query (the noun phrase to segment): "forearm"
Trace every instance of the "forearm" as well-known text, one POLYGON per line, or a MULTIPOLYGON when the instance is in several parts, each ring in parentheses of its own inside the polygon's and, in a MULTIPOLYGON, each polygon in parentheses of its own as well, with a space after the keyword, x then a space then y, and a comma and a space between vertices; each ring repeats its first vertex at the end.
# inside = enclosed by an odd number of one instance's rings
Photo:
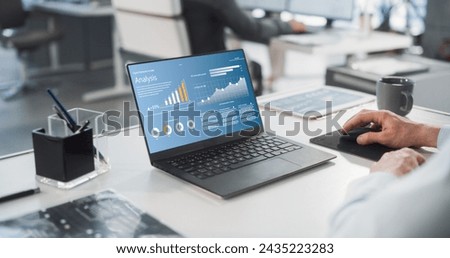
POLYGON ((444 126, 440 129, 439 134, 437 138, 437 147, 442 148, 445 142, 450 140, 450 125, 445 125, 447 126, 444 126))
POLYGON ((450 223, 448 223, 448 214, 450 214, 450 195, 448 195, 450 184, 449 176, 450 172, 450 160, 447 156, 450 152, 450 141, 448 137, 446 143, 442 146, 439 153, 434 155, 425 163, 411 173, 397 180, 395 176, 384 172, 377 172, 360 179, 351 185, 345 202, 337 211, 331 221, 330 235, 335 237, 447 237, 450 233, 450 223))
POLYGON ((283 34, 293 33, 293 30, 289 24, 280 20, 272 19, 256 19, 252 17, 244 12, 232 1, 228 3, 220 5, 218 1, 216 7, 217 8, 221 8, 219 12, 224 23, 229 27, 239 36, 245 39, 268 43, 271 37, 283 34))
POLYGON ((374 225, 367 224, 364 219, 371 214, 367 214, 368 210, 366 208, 371 201, 371 196, 375 195, 378 191, 382 189, 391 183, 397 180, 397 177, 390 173, 378 172, 369 175, 351 183, 345 200, 343 205, 336 211, 331 220, 330 229, 330 235, 334 237, 368 236, 372 234, 371 230, 374 225))

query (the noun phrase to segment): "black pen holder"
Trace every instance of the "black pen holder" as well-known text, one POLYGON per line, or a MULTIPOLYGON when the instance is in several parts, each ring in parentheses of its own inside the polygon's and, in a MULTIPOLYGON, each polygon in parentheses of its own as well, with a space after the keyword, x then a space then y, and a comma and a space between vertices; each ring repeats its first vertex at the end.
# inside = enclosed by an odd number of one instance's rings
POLYGON ((82 177, 94 171, 95 171, 93 137, 93 130, 90 128, 75 134, 64 136, 55 136, 46 134, 45 129, 42 128, 33 130, 32 135, 36 170, 36 174, 40 181, 46 183, 53 182, 55 186, 62 188, 70 188, 79 184, 87 180, 82 177))
POLYGON ((87 128, 93 128, 88 130, 82 130, 74 134, 69 128, 65 120, 61 119, 58 115, 54 114, 48 116, 48 130, 47 134, 43 129, 38 129, 33 132, 33 142, 35 150, 36 166, 36 179, 41 183, 47 184, 62 189, 70 189, 76 186, 93 179, 109 171, 110 167, 108 152, 108 137, 109 127, 106 122, 105 114, 100 112, 81 108, 74 108, 67 111, 78 125, 88 124, 87 128), (94 170, 91 165, 92 157, 94 161, 94 170), (86 153, 92 153, 91 157, 86 153))

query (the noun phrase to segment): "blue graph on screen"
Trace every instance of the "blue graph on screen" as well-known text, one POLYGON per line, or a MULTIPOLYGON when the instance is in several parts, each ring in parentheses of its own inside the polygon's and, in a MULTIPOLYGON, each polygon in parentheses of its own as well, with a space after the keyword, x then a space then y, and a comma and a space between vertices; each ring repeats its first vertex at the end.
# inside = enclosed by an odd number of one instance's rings
POLYGON ((202 105, 222 103, 229 101, 235 100, 243 97, 247 97, 248 93, 247 84, 245 78, 241 77, 235 82, 229 82, 224 86, 220 88, 215 88, 213 93, 209 96, 205 96, 197 102, 202 105))
MULTIPOLYGON (((216 136, 206 134, 204 124, 209 118, 205 121, 205 116, 212 114, 218 114, 223 118, 230 116, 231 120, 222 119, 223 124, 219 123, 214 127, 221 130, 221 135, 250 128, 251 124, 245 124, 241 116, 245 112, 253 111, 259 114, 253 91, 251 79, 242 50, 232 51, 214 54, 179 58, 134 64, 128 66, 130 78, 135 95, 138 108, 142 116, 142 124, 149 148, 153 153, 184 145, 202 141, 216 136), (199 131, 199 135, 191 134, 191 130, 199 131), (196 113, 195 117, 187 117, 187 114, 196 113), (182 116, 176 118, 174 114, 181 114, 182 116), (232 128, 228 129, 231 123, 232 128)), ((262 123, 259 116, 255 116, 254 121, 258 124, 262 123)))

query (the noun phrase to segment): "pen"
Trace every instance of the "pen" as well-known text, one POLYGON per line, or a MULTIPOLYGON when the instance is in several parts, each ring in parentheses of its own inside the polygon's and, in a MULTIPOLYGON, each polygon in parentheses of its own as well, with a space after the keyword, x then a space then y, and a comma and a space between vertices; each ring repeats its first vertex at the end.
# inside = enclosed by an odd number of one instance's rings
POLYGON ((61 113, 60 114, 59 110, 56 105, 53 105, 53 109, 60 119, 65 120, 61 113))
POLYGON ((77 129, 75 133, 78 133, 84 131, 86 129, 90 122, 89 120, 86 120, 84 124, 78 129, 77 129))
POLYGON ((0 203, 16 199, 27 196, 35 194, 40 192, 40 189, 38 188, 33 189, 27 190, 12 194, 5 196, 0 198, 0 203))
POLYGON ((78 129, 78 126, 75 121, 71 116, 60 102, 53 93, 50 89, 47 89, 48 94, 49 94, 56 104, 56 106, 61 113, 62 116, 66 118, 66 122, 73 128, 77 128, 74 130, 78 129))
MULTIPOLYGON (((59 117, 65 121, 66 121, 67 127, 74 133, 80 132, 82 130, 78 131, 80 127, 71 116, 65 108, 49 88, 47 91, 52 98, 56 104, 53 107, 59 117)), ((99 150, 98 152, 95 146, 93 148, 95 157, 97 155, 97 151, 101 162, 106 164, 106 161, 103 155, 99 150)), ((83 126, 87 126, 86 122, 83 126)))
POLYGON ((55 112, 60 119, 65 121, 67 126, 72 132, 76 131, 75 127, 70 124, 68 120, 63 114, 59 107, 55 105, 53 105, 53 108, 55 112))

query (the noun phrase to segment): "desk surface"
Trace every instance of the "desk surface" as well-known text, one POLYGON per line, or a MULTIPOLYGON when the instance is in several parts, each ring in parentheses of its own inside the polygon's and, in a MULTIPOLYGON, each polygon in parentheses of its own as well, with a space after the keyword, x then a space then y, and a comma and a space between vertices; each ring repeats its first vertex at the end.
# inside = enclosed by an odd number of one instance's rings
POLYGON ((288 50, 298 51, 307 54, 326 56, 345 56, 349 57, 353 55, 359 55, 374 52, 382 52, 400 49, 405 49, 412 46, 412 37, 390 33, 373 31, 366 35, 361 34, 361 32, 353 30, 348 30, 336 28, 332 28, 317 33, 309 34, 287 35, 273 38, 270 43, 269 49, 272 71, 271 79, 275 80, 284 74, 285 64, 285 55, 288 50))
MULTIPOLYGON (((112 167, 111 171, 71 190, 61 190, 45 185, 40 185, 42 192, 31 196, 0 204, 0 220, 11 218, 27 213, 59 204, 106 189, 112 189, 127 198, 138 207, 187 237, 322 237, 326 235, 329 216, 342 201, 349 183, 353 180, 367 174, 371 161, 365 159, 315 146, 338 156, 332 162, 228 200, 223 200, 152 167, 148 158, 143 136, 139 136, 139 131, 136 127, 109 138, 109 149, 112 167)), ((13 170, 17 178, 33 178, 35 173, 33 153, 29 153, 0 161, 0 173, 13 170)), ((437 124, 450 124, 450 117, 414 107, 409 117, 414 120, 437 124)), ((304 121, 294 117, 285 117, 284 125, 278 122, 279 116, 271 117, 270 129, 284 136, 286 130, 291 130, 294 122, 299 122, 303 125, 304 121)), ((310 130, 325 129, 327 119, 311 120, 308 125, 310 130)), ((302 132, 290 138, 305 144, 309 144, 309 137, 302 132)), ((342 123, 362 107, 358 107, 347 111, 340 120, 342 123)), ((374 103, 368 103, 363 108, 374 108, 374 103)), ((1 179, 0 186, 8 183, 9 179, 1 179)))
POLYGON ((334 29, 330 29, 314 34, 287 35, 275 38, 271 41, 271 45, 281 44, 281 47, 295 50, 310 54, 333 55, 346 55, 394 50, 397 49, 404 49, 412 46, 412 38, 408 36, 384 32, 373 31, 366 35, 364 35, 357 31, 334 29))

